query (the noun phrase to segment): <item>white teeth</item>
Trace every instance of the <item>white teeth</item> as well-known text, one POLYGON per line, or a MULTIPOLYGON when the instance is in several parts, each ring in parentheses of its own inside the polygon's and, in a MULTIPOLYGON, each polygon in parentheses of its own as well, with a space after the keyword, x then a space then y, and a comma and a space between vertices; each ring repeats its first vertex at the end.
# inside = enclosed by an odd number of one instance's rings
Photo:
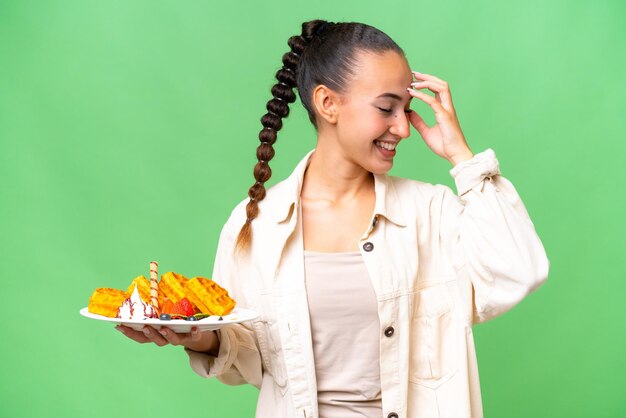
POLYGON ((395 144, 379 141, 375 141, 375 144, 378 146, 387 150, 395 150, 397 144, 393 143, 395 144))

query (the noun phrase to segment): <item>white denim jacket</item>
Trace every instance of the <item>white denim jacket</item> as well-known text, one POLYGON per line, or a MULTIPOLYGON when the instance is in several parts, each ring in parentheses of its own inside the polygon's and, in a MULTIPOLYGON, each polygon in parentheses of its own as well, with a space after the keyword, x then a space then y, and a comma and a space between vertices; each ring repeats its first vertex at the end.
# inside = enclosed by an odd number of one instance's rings
MULTIPOLYGON (((495 317, 509 310, 548 278, 549 260, 522 201, 512 184, 501 175, 494 150, 488 149, 450 169, 458 191, 458 197, 449 187, 385 175, 375 175, 375 208, 370 225, 359 240, 359 246, 377 297, 380 323, 380 370, 383 416, 390 418, 482 418, 482 404, 472 325, 495 317)), ((268 189, 266 198, 259 203, 260 214, 252 223, 252 241, 250 254, 241 258, 233 252, 236 237, 246 218, 244 200, 233 211, 221 233, 212 277, 229 291, 240 306, 261 312, 258 320, 226 326, 219 331, 220 347, 218 357, 187 350, 193 370, 203 377, 214 377, 229 385, 249 383, 260 389, 255 417, 280 418, 318 418, 316 380, 304 275, 303 237, 298 204, 304 173, 313 149, 299 164, 287 179, 268 189)), ((345 303, 360 303, 346 295, 345 303)))

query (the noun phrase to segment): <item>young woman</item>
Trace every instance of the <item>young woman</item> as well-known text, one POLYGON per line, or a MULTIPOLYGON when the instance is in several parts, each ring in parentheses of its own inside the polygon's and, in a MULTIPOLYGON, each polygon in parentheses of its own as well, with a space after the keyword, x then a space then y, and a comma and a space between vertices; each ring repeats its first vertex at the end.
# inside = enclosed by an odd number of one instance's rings
POLYGON ((224 327, 216 332, 176 334, 167 329, 145 328, 144 333, 118 328, 135 341, 183 345, 197 374, 232 385, 250 383, 260 389, 256 417, 388 417, 482 417, 482 407, 472 325, 505 313, 546 280, 550 263, 526 210, 513 185, 502 176, 492 148, 473 155, 461 131, 447 83, 435 76, 411 71, 402 49, 383 32, 362 23, 335 23, 316 20, 303 23, 301 35, 289 38, 290 51, 285 54, 262 123, 254 176, 256 180, 245 199, 233 211, 220 236, 212 279, 225 286, 241 306, 261 312, 258 320, 224 327), (295 99, 295 87, 317 133, 317 147, 303 158, 287 179, 266 190, 277 134, 295 99), (458 194, 446 186, 389 176, 398 143, 409 136, 411 124, 434 153, 450 162, 458 194), (431 128, 408 106, 414 97, 430 105, 438 122, 431 128), (422 92, 425 88, 435 93, 434 97, 422 92))

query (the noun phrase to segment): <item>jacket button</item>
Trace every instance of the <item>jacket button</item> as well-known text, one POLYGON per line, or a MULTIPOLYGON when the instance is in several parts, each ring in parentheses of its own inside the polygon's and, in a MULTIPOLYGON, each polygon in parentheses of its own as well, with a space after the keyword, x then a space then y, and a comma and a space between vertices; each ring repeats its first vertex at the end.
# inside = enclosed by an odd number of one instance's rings
POLYGON ((390 326, 384 330, 385 337, 391 337, 394 333, 394 328, 390 326))
POLYGON ((375 227, 377 225, 378 221, 378 216, 376 215, 373 220, 372 227, 375 227))
POLYGON ((392 412, 388 414, 387 418, 398 418, 398 414, 394 412, 392 412))
POLYGON ((370 252, 372 251, 374 247, 373 243, 369 242, 367 242, 363 244, 363 249, 368 252, 370 252))

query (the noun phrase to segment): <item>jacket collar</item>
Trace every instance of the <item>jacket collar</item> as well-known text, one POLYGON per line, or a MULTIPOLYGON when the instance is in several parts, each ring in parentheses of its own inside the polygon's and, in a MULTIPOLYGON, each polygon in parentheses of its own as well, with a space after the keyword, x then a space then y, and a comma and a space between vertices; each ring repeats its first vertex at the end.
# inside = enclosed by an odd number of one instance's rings
MULTIPOLYGON (((306 154, 304 158, 300 161, 290 176, 286 179, 273 187, 275 195, 273 207, 270 213, 274 214, 274 220, 278 223, 282 223, 290 220, 294 213, 298 214, 300 198, 299 200, 303 182, 304 174, 310 162, 310 159, 315 150, 315 148, 306 154)), ((401 203, 396 190, 389 176, 385 174, 374 174, 375 184, 375 192, 376 196, 374 214, 382 216, 391 222, 402 227, 406 226, 406 219, 402 210, 401 203)))

